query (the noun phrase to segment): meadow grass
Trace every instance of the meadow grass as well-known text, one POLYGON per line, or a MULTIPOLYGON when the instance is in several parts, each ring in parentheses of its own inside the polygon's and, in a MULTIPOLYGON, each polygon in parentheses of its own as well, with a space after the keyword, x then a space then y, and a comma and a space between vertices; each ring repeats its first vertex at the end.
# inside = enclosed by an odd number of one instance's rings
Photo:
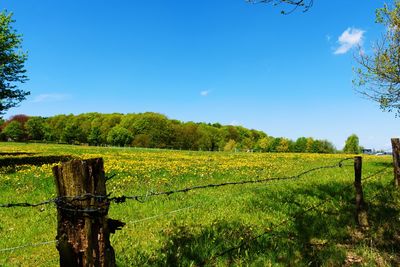
MULTIPOLYGON (((400 246, 399 204, 399 193, 392 187, 393 171, 390 167, 391 156, 363 156, 363 177, 381 171, 363 183, 365 198, 368 205, 369 229, 360 230, 354 222, 354 172, 351 159, 342 168, 322 169, 292 180, 204 189, 165 196, 142 198, 143 202, 132 201, 111 205, 109 217, 126 223, 125 227, 110 238, 115 250, 118 266, 238 266, 350 266, 357 264, 364 266, 392 266, 400 263, 397 253, 400 246), (222 256, 217 255, 236 247, 222 256)), ((104 157, 106 175, 115 175, 107 184, 107 189, 113 196, 146 194, 153 192, 178 189, 198 185, 275 177, 291 176, 316 167, 332 165, 352 155, 245 153, 200 152, 121 148, 108 148, 36 144, 0 143, 0 152, 28 152, 43 155, 72 155, 79 158, 104 157)), ((54 243, 25 247, 8 251, 3 249, 54 240, 56 235, 56 209, 52 204, 35 208, 0 208, 0 266, 58 266, 58 254, 54 243)), ((52 165, 38 166, 25 165, 16 167, 15 172, 6 169, 0 170, 0 203, 21 202, 39 202, 56 197, 54 181, 51 170, 52 165)))

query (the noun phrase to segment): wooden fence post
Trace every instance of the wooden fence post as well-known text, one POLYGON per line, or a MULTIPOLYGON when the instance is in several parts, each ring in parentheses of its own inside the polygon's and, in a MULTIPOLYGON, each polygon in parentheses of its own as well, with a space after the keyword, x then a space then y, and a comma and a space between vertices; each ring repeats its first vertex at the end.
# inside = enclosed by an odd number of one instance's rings
POLYGON ((395 187, 398 187, 400 183, 400 139, 398 138, 392 138, 391 140, 392 146, 392 150, 394 169, 394 183, 395 187))
POLYGON ((363 196, 362 181, 361 183, 362 175, 362 157, 360 156, 355 156, 354 160, 355 182, 354 183, 356 195, 356 212, 355 216, 356 222, 360 227, 366 228, 369 226, 368 222, 368 218, 366 210, 366 207, 363 196))
POLYGON ((53 173, 55 177, 58 195, 57 208, 58 213, 57 246, 60 257, 60 266, 94 266, 111 267, 115 266, 115 254, 109 240, 110 233, 117 229, 110 229, 107 216, 109 205, 106 195, 105 177, 102 158, 85 160, 75 160, 67 162, 53 168, 53 173))

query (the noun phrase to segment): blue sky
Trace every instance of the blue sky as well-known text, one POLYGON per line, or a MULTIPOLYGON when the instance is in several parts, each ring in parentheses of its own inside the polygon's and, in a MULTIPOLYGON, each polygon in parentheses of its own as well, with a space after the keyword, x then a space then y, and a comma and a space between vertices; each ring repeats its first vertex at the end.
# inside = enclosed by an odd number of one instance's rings
POLYGON ((361 144, 367 148, 390 149, 390 137, 399 136, 399 119, 392 113, 383 113, 377 104, 363 98, 356 93, 351 83, 353 76, 352 67, 356 66, 354 46, 361 45, 367 53, 382 31, 382 26, 375 24, 375 9, 383 5, 383 1, 347 0, 315 0, 312 9, 305 13, 298 11, 286 16, 280 14, 281 7, 248 4, 243 0, 205 0, 197 1, 171 0, 135 1, 127 0, 110 1, 100 0, 1 0, 0 7, 14 13, 15 27, 24 37, 23 48, 30 53, 26 66, 30 80, 22 87, 32 93, 19 107, 9 110, 6 117, 18 114, 49 116, 62 113, 104 112, 135 113, 149 111, 160 112, 172 118, 184 121, 211 122, 240 125, 265 131, 268 135, 295 138, 304 136, 331 140, 338 148, 342 148, 347 137, 353 133, 359 135, 361 144))

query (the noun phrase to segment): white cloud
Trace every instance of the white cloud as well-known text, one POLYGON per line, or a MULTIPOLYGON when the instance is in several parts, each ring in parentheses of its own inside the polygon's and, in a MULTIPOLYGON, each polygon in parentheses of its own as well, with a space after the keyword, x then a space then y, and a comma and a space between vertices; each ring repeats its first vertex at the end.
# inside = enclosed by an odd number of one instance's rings
POLYGON ((65 100, 69 98, 69 95, 63 94, 51 93, 49 94, 41 94, 36 96, 36 97, 31 101, 35 103, 50 102, 54 102, 61 101, 65 100))
POLYGON ((337 42, 338 42, 340 46, 339 47, 335 49, 334 54, 344 54, 348 52, 351 49, 356 46, 361 46, 364 38, 364 35, 365 31, 355 28, 347 28, 339 37, 337 42))
POLYGON ((201 96, 205 97, 209 95, 210 91, 211 90, 203 90, 205 91, 201 91, 200 94, 201 96))
POLYGON ((228 125, 234 126, 238 126, 242 124, 241 123, 235 120, 231 121, 228 125))

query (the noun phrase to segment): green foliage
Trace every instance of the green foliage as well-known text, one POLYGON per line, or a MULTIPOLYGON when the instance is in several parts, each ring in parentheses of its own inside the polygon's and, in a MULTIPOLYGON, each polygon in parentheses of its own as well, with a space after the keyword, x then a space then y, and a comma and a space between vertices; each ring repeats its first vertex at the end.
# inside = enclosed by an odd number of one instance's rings
POLYGON ((385 111, 396 111, 400 113, 400 24, 400 1, 394 1, 394 6, 390 7, 386 4, 381 8, 376 11, 376 22, 384 26, 384 32, 382 37, 372 49, 374 54, 370 55, 361 50, 358 57, 358 67, 354 69, 355 75, 353 83, 357 88, 358 92, 370 99, 380 104, 381 109, 385 111))
POLYGON ((91 128, 91 131, 87 139, 90 145, 94 145, 96 146, 102 144, 102 136, 100 128, 101 127, 95 126, 91 128))
POLYGON ((42 140, 44 137, 45 132, 44 131, 44 119, 40 117, 32 117, 28 119, 28 120, 25 124, 26 131, 28 135, 28 138, 32 140, 42 140))
POLYGON ((139 114, 137 118, 133 122, 132 127, 133 131, 133 135, 146 134, 149 138, 149 147, 155 148, 156 147, 160 148, 164 148, 169 146, 172 133, 172 129, 170 121, 163 115, 155 113, 151 113, 147 113, 139 114))
POLYGON ((67 123, 61 135, 61 141, 69 144, 80 143, 84 142, 85 137, 84 136, 82 132, 82 130, 77 123, 71 122, 69 123, 67 123))
POLYGON ((120 126, 116 126, 112 128, 108 134, 107 139, 107 140, 111 145, 118 146, 125 146, 130 145, 133 139, 132 133, 130 131, 123 127, 120 126))
POLYGON ((21 123, 17 121, 11 121, 2 131, 2 132, 5 136, 5 137, 10 139, 13 141, 21 141, 24 139, 24 135, 25 135, 23 127, 21 123))
POLYGON ((27 54, 21 50, 22 37, 13 29, 12 25, 14 21, 12 18, 12 13, 8 13, 4 11, 0 13, 0 115, 4 114, 5 111, 15 106, 24 99, 30 93, 17 88, 18 83, 23 83, 27 81, 26 71, 24 68, 24 64, 27 58, 27 54))
POLYGON ((351 154, 357 154, 361 152, 361 150, 359 144, 359 139, 357 135, 353 134, 347 138, 343 152, 351 154))
POLYGON ((235 140, 231 139, 226 143, 226 145, 224 147, 224 151, 233 151, 235 150, 237 145, 235 140))
POLYGON ((278 145, 277 144, 276 151, 279 152, 289 152, 290 150, 290 140, 286 138, 281 138, 278 145))
MULTIPOLYGON (((4 123, 2 127, 15 120, 21 123, 26 129, 27 135, 24 139, 30 140, 76 144, 87 144, 97 146, 109 145, 130 146, 148 148, 165 148, 182 150, 223 151, 226 145, 228 150, 267 152, 298 152, 321 153, 334 153, 335 149, 328 141, 302 137, 295 142, 286 138, 275 138, 257 130, 237 126, 205 123, 185 122, 170 119, 161 114, 148 112, 136 114, 113 114, 87 113, 76 115, 57 115, 49 118, 31 117, 24 115, 18 115, 14 116, 4 123), (129 132, 123 131, 129 136, 128 141, 110 141, 115 139, 109 135, 111 130, 117 126, 121 127, 129 132), (234 140, 235 144, 233 149, 230 140, 234 140)), ((1 134, 0 140, 5 140, 5 134, 1 134)))
POLYGON ((264 138, 259 139, 258 144, 258 148, 263 152, 268 152, 270 148, 272 142, 272 138, 268 136, 266 137, 262 137, 264 138))

